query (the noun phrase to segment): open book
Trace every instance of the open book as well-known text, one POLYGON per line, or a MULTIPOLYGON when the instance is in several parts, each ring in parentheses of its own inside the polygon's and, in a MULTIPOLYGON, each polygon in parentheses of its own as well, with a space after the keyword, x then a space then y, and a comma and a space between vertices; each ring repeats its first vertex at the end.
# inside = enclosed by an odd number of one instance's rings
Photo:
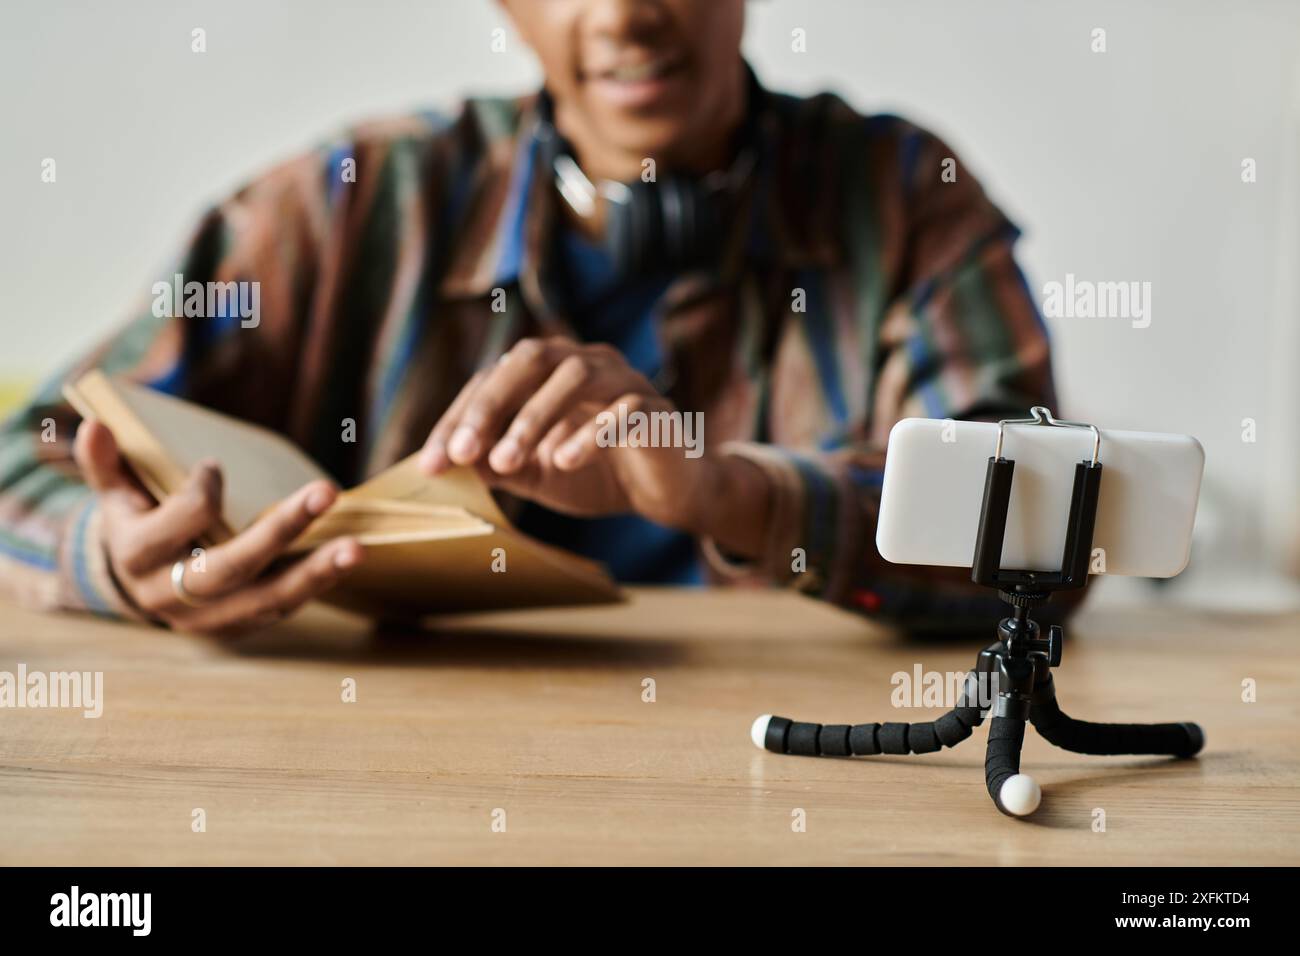
MULTIPOLYGON (((450 611, 599 603, 621 600, 620 592, 600 565, 534 540, 513 529, 476 473, 459 467, 432 479, 416 469, 413 455, 357 487, 342 492, 332 507, 309 526, 289 550, 299 554, 340 535, 354 535, 366 548, 366 559, 322 600, 374 616, 402 616, 450 611)), ((193 466, 208 456, 221 462, 224 477, 223 522, 203 544, 216 544, 249 526, 261 513, 308 482, 330 476, 287 439, 271 431, 94 370, 63 389, 68 400, 83 417, 98 419, 113 432, 120 450, 148 491, 159 499, 180 489, 193 466)))

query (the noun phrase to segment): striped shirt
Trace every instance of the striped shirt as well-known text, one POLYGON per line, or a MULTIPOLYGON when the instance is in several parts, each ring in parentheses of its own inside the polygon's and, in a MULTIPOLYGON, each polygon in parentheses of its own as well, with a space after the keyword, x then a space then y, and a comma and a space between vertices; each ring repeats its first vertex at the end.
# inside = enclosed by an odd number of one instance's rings
MULTIPOLYGON (((574 334, 557 291, 557 198, 552 172, 537 161, 537 97, 468 100, 455 116, 426 114, 362 126, 258 178, 205 214, 180 258, 158 280, 260 282, 260 316, 255 328, 233 316, 197 318, 158 317, 147 304, 121 330, 41 388, 0 431, 0 589, 36 606, 130 614, 107 569, 96 504, 71 460, 76 415, 59 396, 62 382, 95 366, 275 430, 295 441, 346 487, 416 450, 467 379, 522 337, 574 334), (348 419, 355 423, 355 441, 340 440, 348 419)), ((964 572, 888 565, 873 546, 885 439, 900 417, 1021 418, 1033 404, 1055 405, 1046 331, 1012 252, 1018 233, 947 146, 933 135, 893 115, 861 116, 833 94, 795 97, 757 89, 757 160, 741 191, 716 270, 674 277, 652 308, 666 373, 657 383, 680 409, 703 412, 711 450, 752 459, 772 480, 770 531, 763 559, 740 575, 708 548, 714 579, 791 586, 842 606, 916 625, 952 626, 974 609, 985 624, 998 605, 970 585, 964 572)))

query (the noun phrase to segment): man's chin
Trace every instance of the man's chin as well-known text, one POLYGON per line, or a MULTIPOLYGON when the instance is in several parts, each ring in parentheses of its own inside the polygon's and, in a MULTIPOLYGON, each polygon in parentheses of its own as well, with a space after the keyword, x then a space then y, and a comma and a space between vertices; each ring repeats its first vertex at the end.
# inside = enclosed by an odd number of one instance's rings
POLYGON ((637 168, 629 167, 626 175, 622 179, 640 178, 651 182, 651 177, 666 173, 679 163, 680 157, 688 157, 692 154, 691 138, 681 123, 675 122, 652 123, 640 122, 635 124, 627 123, 608 126, 607 142, 615 144, 619 152, 630 157, 638 158, 637 168))

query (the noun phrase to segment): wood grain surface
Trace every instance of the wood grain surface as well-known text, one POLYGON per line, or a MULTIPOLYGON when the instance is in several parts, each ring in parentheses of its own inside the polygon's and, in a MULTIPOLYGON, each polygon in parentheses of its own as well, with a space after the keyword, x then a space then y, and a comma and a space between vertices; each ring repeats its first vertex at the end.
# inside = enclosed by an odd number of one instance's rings
POLYGON ((494 614, 443 620, 423 631, 376 632, 357 620, 320 608, 231 646, 143 627, 0 607, 0 671, 103 671, 105 713, 96 720, 69 709, 0 709, 0 864, 1300 864, 1299 618, 1202 617, 1154 607, 1135 613, 1085 611, 1069 626, 1064 666, 1055 673, 1062 708, 1080 718, 1125 721, 1197 720, 1207 729, 1208 747, 1197 760, 1078 756, 1056 750, 1029 731, 1023 766, 1046 790, 1041 810, 1026 822, 997 814, 983 787, 983 729, 955 750, 925 756, 824 759, 768 755, 749 742, 749 723, 762 711, 822 722, 925 720, 941 711, 891 706, 895 672, 965 670, 980 648, 967 644, 917 644, 791 592, 639 590, 627 606, 494 614), (1241 700, 1246 679, 1255 681, 1257 701, 1241 700), (348 678, 355 680, 356 702, 341 699, 348 678), (195 809, 205 812, 205 832, 192 830, 195 809))

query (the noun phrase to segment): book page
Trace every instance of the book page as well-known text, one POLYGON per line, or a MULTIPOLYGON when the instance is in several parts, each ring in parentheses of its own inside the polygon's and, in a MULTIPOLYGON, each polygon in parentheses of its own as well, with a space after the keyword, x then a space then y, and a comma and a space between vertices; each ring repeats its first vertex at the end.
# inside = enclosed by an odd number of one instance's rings
POLYGON ((111 378, 93 371, 67 390, 69 398, 82 414, 97 418, 113 431, 121 450, 155 495, 174 493, 192 468, 203 458, 213 458, 221 462, 224 480, 223 515, 230 529, 237 532, 247 527, 260 513, 310 481, 330 477, 284 436, 122 379, 111 378))
POLYGON ((509 527, 509 522, 496 503, 488 487, 471 468, 454 467, 440 475, 431 478, 419 469, 416 463, 417 455, 411 455, 345 494, 350 498, 382 499, 462 508, 479 518, 499 527, 509 527))

